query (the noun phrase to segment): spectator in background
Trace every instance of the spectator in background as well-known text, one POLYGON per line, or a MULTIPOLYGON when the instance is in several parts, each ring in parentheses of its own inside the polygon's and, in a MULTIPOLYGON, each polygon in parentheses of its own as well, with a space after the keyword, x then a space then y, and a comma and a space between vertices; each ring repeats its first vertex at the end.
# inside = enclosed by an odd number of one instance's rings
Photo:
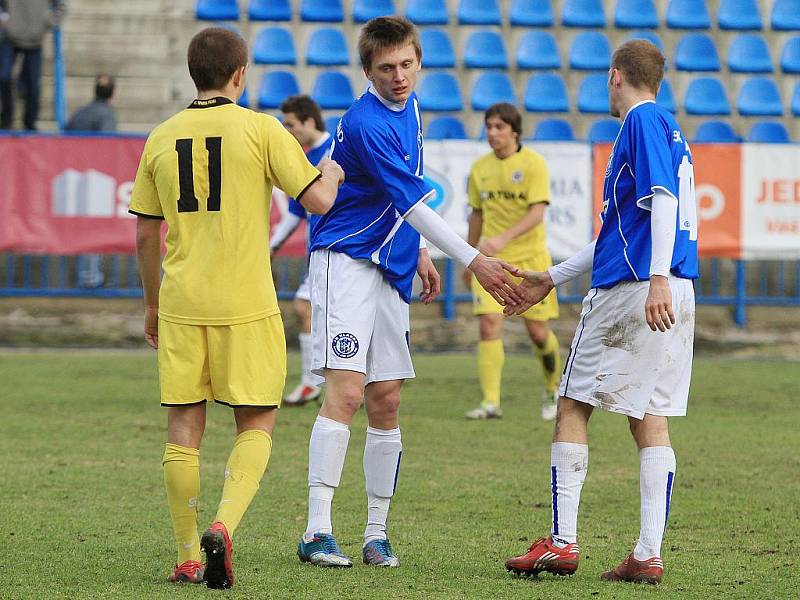
MULTIPOLYGON (((115 132, 117 128, 117 120, 116 113, 110 102, 113 96, 115 83, 113 77, 106 75, 98 75, 95 80, 95 96, 94 101, 77 110, 72 116, 65 128, 66 131, 85 132, 115 132)), ((78 269, 79 273, 79 283, 81 287, 92 288, 102 287, 104 280, 102 268, 102 256, 98 254, 91 254, 80 257, 78 269)))
POLYGON ((18 55, 23 55, 23 64, 21 72, 22 82, 25 92, 25 103, 24 126, 26 130, 36 130, 39 106, 43 38, 50 28, 59 24, 65 10, 66 0, 0 0, 0 28, 3 32, 0 36, 0 129, 10 129, 13 124, 14 106, 12 73, 18 55))

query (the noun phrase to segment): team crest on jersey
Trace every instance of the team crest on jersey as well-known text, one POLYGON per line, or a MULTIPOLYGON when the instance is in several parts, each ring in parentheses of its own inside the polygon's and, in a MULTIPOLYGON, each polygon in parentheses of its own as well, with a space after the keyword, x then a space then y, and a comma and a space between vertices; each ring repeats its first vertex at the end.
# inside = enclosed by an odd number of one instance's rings
POLYGON ((341 358, 351 358, 358 352, 359 346, 358 339, 352 334, 347 332, 338 334, 333 338, 332 345, 332 349, 337 356, 341 358))
POLYGON ((523 174, 521 171, 517 170, 512 173, 511 178, 512 183, 517 184, 521 183, 523 179, 523 174))

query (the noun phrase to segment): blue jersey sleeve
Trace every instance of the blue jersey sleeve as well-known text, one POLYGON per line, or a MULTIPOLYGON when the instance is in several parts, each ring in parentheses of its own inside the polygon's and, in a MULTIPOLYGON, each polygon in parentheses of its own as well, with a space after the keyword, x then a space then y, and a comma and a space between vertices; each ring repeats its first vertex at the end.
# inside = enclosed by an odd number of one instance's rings
POLYGON ((298 201, 293 198, 289 198, 288 205, 288 212, 302 219, 306 219, 307 215, 305 208, 298 201))
POLYGON ((670 142, 671 132, 666 122, 650 111, 636 110, 630 116, 628 140, 630 165, 634 174, 637 205, 649 209, 655 188, 661 188, 677 198, 678 192, 675 179, 670 142))
POLYGON ((407 163, 409 159, 399 142, 389 131, 382 131, 375 128, 360 127, 356 146, 359 156, 368 172, 373 173, 373 181, 378 189, 390 200, 402 217, 421 200, 434 190, 424 179, 421 174, 417 175, 410 171, 407 163))

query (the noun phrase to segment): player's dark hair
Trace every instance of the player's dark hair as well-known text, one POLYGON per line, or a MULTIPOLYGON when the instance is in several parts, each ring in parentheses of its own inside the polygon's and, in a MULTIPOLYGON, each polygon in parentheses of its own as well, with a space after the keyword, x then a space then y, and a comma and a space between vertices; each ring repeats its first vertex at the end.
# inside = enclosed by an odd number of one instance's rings
POLYGON ((624 42, 614 53, 612 59, 612 67, 622 72, 627 83, 638 89, 646 89, 656 94, 663 78, 665 59, 660 50, 648 40, 635 39, 624 42))
POLYGON ((404 46, 409 43, 413 45, 418 61, 423 57, 417 27, 410 21, 400 16, 390 16, 388 17, 379 17, 372 19, 365 24, 360 33, 358 41, 358 50, 361 63, 364 69, 371 69, 372 61, 376 54, 385 50, 404 46))
POLYGON ((95 80, 95 100, 105 101, 110 99, 113 95, 115 87, 115 82, 114 78, 108 75, 98 75, 95 80))
POLYGON ((301 122, 305 122, 307 119, 312 118, 318 131, 326 131, 326 128, 319 105, 309 96, 305 94, 301 94, 288 97, 281 105, 280 109, 284 114, 289 113, 293 113, 301 122))
POLYGON ((487 109, 484 116, 484 123, 487 123, 490 117, 497 116, 504 122, 509 125, 518 136, 522 136, 522 116, 515 106, 509 103, 502 102, 494 104, 487 109))
POLYGON ((211 27, 202 30, 193 37, 188 48, 187 59, 190 75, 199 91, 222 89, 234 74, 236 70, 247 65, 248 59, 248 52, 246 42, 236 33, 228 29, 216 27, 211 27))

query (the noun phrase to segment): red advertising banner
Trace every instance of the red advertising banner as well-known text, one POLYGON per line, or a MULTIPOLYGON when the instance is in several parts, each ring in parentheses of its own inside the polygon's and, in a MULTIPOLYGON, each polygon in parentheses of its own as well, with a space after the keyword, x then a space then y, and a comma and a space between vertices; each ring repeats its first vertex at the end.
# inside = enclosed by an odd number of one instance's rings
MULTIPOLYGON (((135 253, 135 218, 127 212, 136 171, 145 139, 136 137, 0 136, 0 250, 24 253, 65 255, 87 253, 135 253)), ((301 255, 305 253, 304 227, 299 227, 282 248, 282 254, 301 255)), ((286 205, 285 197, 279 192, 274 192, 271 219, 276 223, 286 205)))

